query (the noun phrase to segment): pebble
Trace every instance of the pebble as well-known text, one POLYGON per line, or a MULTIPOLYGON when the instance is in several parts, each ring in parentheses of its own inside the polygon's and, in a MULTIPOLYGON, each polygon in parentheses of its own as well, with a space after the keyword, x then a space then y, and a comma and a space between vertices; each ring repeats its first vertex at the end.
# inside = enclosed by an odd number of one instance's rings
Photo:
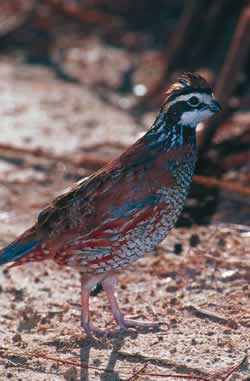
POLYGON ((64 372, 64 376, 65 380, 70 381, 76 381, 77 379, 77 371, 76 367, 73 366, 71 367, 64 372))
POLYGON ((15 343, 23 341, 22 340, 22 336, 18 333, 16 333, 12 338, 12 341, 15 343))

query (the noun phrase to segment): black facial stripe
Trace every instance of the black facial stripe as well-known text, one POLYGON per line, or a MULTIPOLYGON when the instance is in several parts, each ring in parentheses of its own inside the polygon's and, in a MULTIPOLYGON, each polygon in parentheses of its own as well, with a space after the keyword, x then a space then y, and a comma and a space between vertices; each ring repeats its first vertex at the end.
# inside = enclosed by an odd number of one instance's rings
POLYGON ((184 88, 175 92, 173 92, 173 94, 169 96, 167 101, 170 102, 174 101, 176 98, 182 95, 186 95, 194 93, 211 95, 212 93, 213 92, 209 89, 200 89, 198 90, 194 88, 190 87, 186 88, 184 88))
POLYGON ((190 111, 199 110, 203 109, 206 105, 203 103, 202 102, 198 105, 194 107, 190 106, 187 102, 188 101, 177 101, 177 102, 171 105, 168 110, 168 113, 176 115, 176 114, 181 115, 185 112, 190 111))

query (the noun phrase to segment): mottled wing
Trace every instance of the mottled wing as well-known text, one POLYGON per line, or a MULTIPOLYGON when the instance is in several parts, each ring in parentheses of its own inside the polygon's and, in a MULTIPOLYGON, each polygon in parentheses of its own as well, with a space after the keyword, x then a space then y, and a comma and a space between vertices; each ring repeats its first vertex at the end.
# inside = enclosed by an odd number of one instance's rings
POLYGON ((160 192, 158 192, 161 187, 172 187, 176 181, 166 167, 167 156, 158 155, 158 149, 148 151, 140 140, 134 146, 119 158, 90 177, 81 181, 69 192, 59 197, 46 209, 39 215, 38 222, 39 235, 44 239, 51 242, 53 247, 53 240, 56 247, 60 248, 63 244, 79 237, 88 239, 90 234, 92 238, 112 236, 112 231, 122 231, 124 235, 129 229, 133 229, 137 224, 150 217, 154 209, 160 202, 160 192))
POLYGON ((89 177, 85 178, 80 181, 68 192, 63 194, 54 200, 51 205, 46 208, 39 214, 38 218, 37 227, 39 236, 44 240, 49 241, 60 238, 61 244, 69 235, 74 234, 77 230, 81 230, 83 235, 92 229, 95 222, 95 203, 99 190, 108 179, 106 171, 100 170, 89 177))

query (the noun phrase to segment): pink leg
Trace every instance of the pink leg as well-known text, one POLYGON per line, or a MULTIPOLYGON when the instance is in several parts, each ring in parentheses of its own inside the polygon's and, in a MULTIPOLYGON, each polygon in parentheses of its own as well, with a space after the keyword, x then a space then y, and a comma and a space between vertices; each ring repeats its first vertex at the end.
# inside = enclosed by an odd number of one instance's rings
POLYGON ((90 323, 89 318, 89 301, 91 289, 94 287, 97 282, 97 278, 92 278, 82 277, 81 280, 81 302, 82 306, 81 319, 81 327, 84 329, 88 336, 90 336, 94 333, 107 335, 110 331, 108 329, 102 330, 96 327, 90 323))
POLYGON ((84 291, 86 290, 82 289, 81 294, 81 302, 82 306, 81 317, 81 327, 85 330, 88 335, 91 335, 89 319, 89 298, 90 294, 89 291, 84 291))
POLYGON ((150 328, 159 327, 160 322, 146 322, 130 320, 125 320, 123 317, 121 312, 114 294, 114 289, 116 282, 116 277, 113 275, 104 280, 102 283, 103 288, 106 293, 110 303, 114 319, 115 319, 118 324, 122 329, 126 329, 130 327, 141 327, 150 328))

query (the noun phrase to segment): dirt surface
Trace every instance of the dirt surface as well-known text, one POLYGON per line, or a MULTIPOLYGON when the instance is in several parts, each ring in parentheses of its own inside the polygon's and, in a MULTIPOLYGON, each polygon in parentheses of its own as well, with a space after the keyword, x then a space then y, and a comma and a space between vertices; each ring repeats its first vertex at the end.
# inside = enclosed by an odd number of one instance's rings
MULTIPOLYGON (((194 380, 226 381, 226 371, 240 363, 248 353, 250 341, 250 240, 249 229, 228 225, 212 225, 210 226, 175 229, 155 252, 139 261, 121 274, 117 293, 125 316, 162 321, 161 329, 153 331, 130 331, 126 333, 117 331, 109 337, 88 338, 80 329, 80 298, 79 275, 70 269, 60 268, 51 263, 31 264, 7 271, 0 269, 0 380, 87 380, 134 380, 133 375, 145 365, 144 374, 137 375, 140 380, 161 380, 160 374, 194 375, 194 380), (41 356, 69 361, 63 364, 41 356), (225 371, 221 376, 212 374, 225 371), (94 368, 86 369, 86 364, 94 368)), ((54 197, 80 177, 90 173, 89 166, 75 168, 73 162, 87 154, 94 159, 108 158, 117 154, 143 132, 144 127, 138 124, 128 114, 108 105, 86 88, 57 79, 48 69, 24 64, 19 56, 13 57, 2 57, 0 61, 0 116, 1 120, 0 153, 0 212, 1 246, 7 244, 34 221, 39 210, 54 197)), ((102 292, 91 299, 92 320, 98 325, 103 327, 110 317, 110 310, 105 296, 102 292)), ((230 381, 250 381, 250 370, 247 360, 231 376, 230 381)))

